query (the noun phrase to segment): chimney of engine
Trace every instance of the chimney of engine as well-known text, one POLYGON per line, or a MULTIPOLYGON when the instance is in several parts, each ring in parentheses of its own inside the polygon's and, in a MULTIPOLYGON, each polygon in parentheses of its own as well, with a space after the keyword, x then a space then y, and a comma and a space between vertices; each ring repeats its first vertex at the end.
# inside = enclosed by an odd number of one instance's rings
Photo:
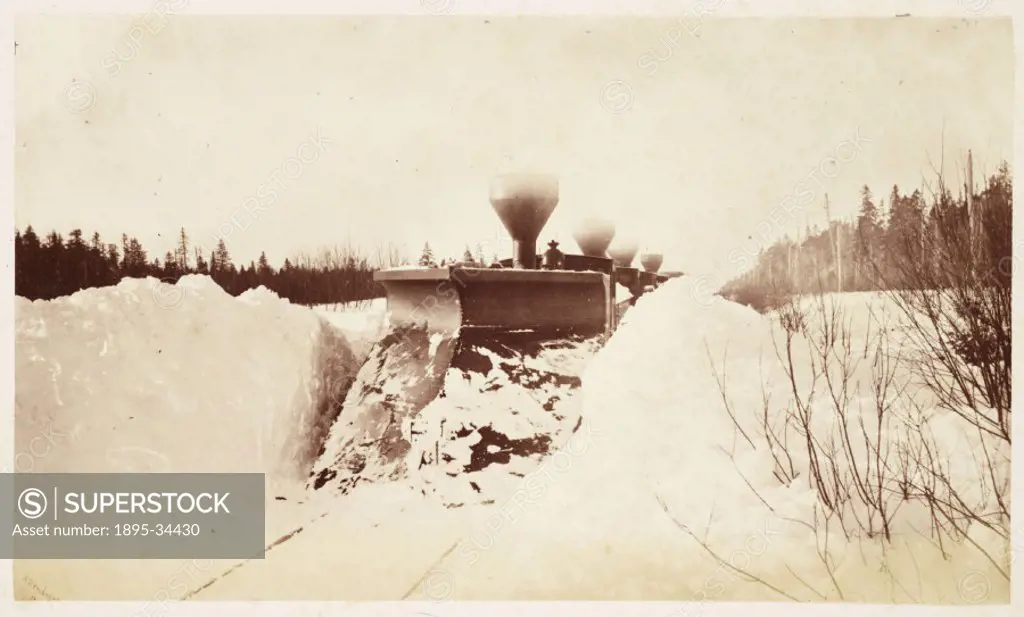
POLYGON ((620 242, 613 246, 610 246, 607 250, 608 255, 612 258, 617 266, 626 268, 630 267, 638 252, 638 244, 635 242, 620 242))
POLYGON ((537 238, 559 201, 559 182, 557 177, 544 174, 532 174, 521 173, 501 175, 492 180, 490 190, 490 203, 501 220, 513 240, 514 246, 513 264, 516 269, 536 269, 537 250, 536 245, 537 238))
POLYGON ((646 253, 641 256, 641 264, 644 270, 651 273, 657 273, 663 262, 663 255, 659 253, 646 253))
POLYGON ((583 220, 572 235, 584 256, 606 258, 606 252, 615 234, 615 227, 613 223, 602 219, 591 218, 583 220))

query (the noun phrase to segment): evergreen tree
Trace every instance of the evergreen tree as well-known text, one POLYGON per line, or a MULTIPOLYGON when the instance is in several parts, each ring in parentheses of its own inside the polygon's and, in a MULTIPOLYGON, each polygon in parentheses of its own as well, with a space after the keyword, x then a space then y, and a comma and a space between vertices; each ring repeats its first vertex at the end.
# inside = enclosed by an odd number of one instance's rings
POLYGON ((113 243, 109 243, 107 246, 106 257, 109 271, 113 273, 115 277, 120 278, 120 273, 121 269, 120 264, 120 254, 117 245, 113 243))
POLYGON ((177 280, 179 269, 180 260, 176 259, 170 250, 165 253, 163 272, 162 270, 163 278, 168 279, 177 280))
POLYGON ((233 267, 229 253, 223 238, 221 238, 218 242, 217 246, 215 250, 216 262, 219 271, 230 271, 233 267))
POLYGON ((189 271, 188 248, 188 238, 184 227, 181 227, 177 252, 177 265, 180 272, 185 273, 189 271))
POLYGON ((203 252, 201 247, 195 247, 194 254, 196 266, 195 270, 197 274, 208 275, 210 271, 207 263, 203 257, 203 252))
POLYGON ((437 265, 434 261, 434 255, 429 243, 425 243, 422 253, 419 260, 419 265, 423 267, 433 267, 437 265))
POLYGON ((265 252, 261 252, 258 262, 258 271, 262 277, 262 275, 269 275, 273 273, 273 270, 269 264, 266 256, 265 252))
POLYGON ((874 270, 880 265, 876 261, 881 257, 882 235, 882 227, 880 222, 878 209, 874 203, 870 189, 866 184, 861 191, 861 205, 858 213, 856 239, 854 246, 856 269, 858 279, 857 288, 861 289, 869 287, 868 281, 872 278, 874 270))

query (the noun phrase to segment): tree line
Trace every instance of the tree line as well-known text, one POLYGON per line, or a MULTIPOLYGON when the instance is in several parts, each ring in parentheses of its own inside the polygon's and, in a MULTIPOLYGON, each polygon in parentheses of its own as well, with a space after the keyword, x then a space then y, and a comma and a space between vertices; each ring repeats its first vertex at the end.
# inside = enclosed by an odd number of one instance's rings
POLYGON ((81 229, 72 229, 66 239, 54 229, 41 239, 30 224, 23 230, 15 229, 15 294, 28 299, 51 299, 72 294, 82 289, 114 285, 126 277, 135 278, 154 277, 172 284, 186 274, 208 275, 229 294, 236 295, 261 285, 294 303, 306 305, 348 302, 383 297, 385 291, 373 281, 373 272, 380 267, 398 265, 402 260, 394 248, 378 252, 376 265, 350 247, 326 248, 312 254, 300 254, 285 260, 281 268, 271 267, 263 251, 258 259, 239 266, 234 263, 223 238, 208 255, 199 247, 190 246, 187 230, 181 228, 175 251, 167 251, 162 259, 150 256, 137 238, 123 234, 120 243, 107 243, 95 232, 87 241, 81 229))
POLYGON ((939 282, 937 273, 929 275, 927 269, 971 268, 990 285, 1010 286, 1012 267, 1012 174, 1005 160, 996 173, 987 178, 980 188, 961 186, 955 195, 939 176, 938 186, 924 194, 920 189, 907 192, 894 185, 886 198, 878 199, 867 185, 861 188, 858 214, 848 220, 829 220, 826 229, 807 229, 801 239, 784 238, 761 251, 753 268, 723 286, 722 295, 750 304, 759 297, 765 303, 770 290, 777 296, 831 292, 891 290, 939 282))

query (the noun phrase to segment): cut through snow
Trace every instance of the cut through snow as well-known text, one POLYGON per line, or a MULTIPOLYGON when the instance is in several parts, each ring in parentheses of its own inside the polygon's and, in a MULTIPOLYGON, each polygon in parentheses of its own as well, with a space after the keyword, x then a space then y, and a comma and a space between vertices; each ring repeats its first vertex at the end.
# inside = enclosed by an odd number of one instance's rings
MULTIPOLYGON (((617 333, 600 349, 594 340, 535 341, 521 331, 498 341, 466 331, 449 338, 414 330, 386 333, 382 300, 361 311, 298 307, 261 288, 233 298, 203 275, 179 281, 180 302, 170 308, 155 279, 133 280, 43 303, 16 298, 16 452, 26 453, 40 434, 52 440, 45 456, 18 456, 18 471, 255 471, 269 474, 267 543, 287 537, 260 561, 213 561, 179 597, 272 600, 519 599, 724 600, 753 599, 850 600, 949 603, 971 602, 960 581, 973 570, 986 578, 989 602, 1008 598, 1008 584, 970 546, 946 545, 951 559, 943 560, 929 541, 921 511, 907 510, 892 546, 867 538, 850 543, 835 533, 816 536, 806 528, 818 502, 805 477, 780 485, 770 455, 741 445, 723 405, 711 363, 725 364, 732 403, 748 426, 755 426, 762 407, 760 384, 773 374, 772 322, 752 310, 716 297, 701 305, 687 276, 670 281, 632 306, 617 333), (822 539, 828 538, 832 581, 820 558, 822 539), (737 574, 731 566, 755 573, 778 591, 737 574), (717 563, 687 530, 730 565, 717 563), (438 598, 440 572, 448 595, 438 598)), ((174 561, 16 561, 16 597, 25 597, 24 580, 36 581, 63 599, 149 600, 183 564, 174 561)), ((970 484, 972 446, 952 417, 933 412, 934 433, 960 482, 970 484)), ((843 297, 851 312, 866 311, 864 298, 843 297)), ((784 388, 773 388, 772 407, 785 408, 784 388)), ((991 538, 971 537, 989 547, 991 538)))

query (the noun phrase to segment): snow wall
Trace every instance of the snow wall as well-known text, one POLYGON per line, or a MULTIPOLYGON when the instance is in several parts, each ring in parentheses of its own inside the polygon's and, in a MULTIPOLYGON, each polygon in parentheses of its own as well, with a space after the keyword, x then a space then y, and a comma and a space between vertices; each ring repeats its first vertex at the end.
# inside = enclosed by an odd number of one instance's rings
POLYGON ((355 342, 315 311, 291 304, 262 287, 233 298, 206 276, 188 275, 172 286, 153 279, 126 279, 111 287, 85 290, 53 301, 31 301, 16 297, 16 357, 15 470, 33 472, 122 472, 126 471, 197 472, 266 472, 273 491, 301 487, 366 353, 367 342, 354 333, 355 342), (50 445, 45 453, 39 435, 50 445))

